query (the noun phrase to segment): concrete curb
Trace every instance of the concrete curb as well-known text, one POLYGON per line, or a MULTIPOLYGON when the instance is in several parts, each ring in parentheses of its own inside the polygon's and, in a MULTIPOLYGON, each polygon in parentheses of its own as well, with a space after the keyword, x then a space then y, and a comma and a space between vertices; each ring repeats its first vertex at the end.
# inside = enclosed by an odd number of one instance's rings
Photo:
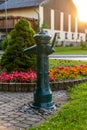
MULTIPOLYGON (((0 82, 0 91, 9 92, 33 92, 34 91, 36 87, 36 83, 16 83, 12 82, 8 83, 4 82, 0 82)), ((69 80, 64 81, 52 82, 51 81, 50 86, 52 90, 52 91, 61 90, 67 90, 67 88, 72 87, 77 84, 84 82, 87 82, 87 78, 85 78, 81 79, 69 80)))

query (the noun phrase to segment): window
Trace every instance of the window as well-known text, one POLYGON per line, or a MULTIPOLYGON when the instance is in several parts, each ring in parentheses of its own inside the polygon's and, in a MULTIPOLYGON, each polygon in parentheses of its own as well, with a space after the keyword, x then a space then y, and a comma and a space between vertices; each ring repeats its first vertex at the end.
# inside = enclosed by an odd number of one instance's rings
POLYGON ((57 38, 60 39, 60 33, 58 32, 57 34, 57 38))
POLYGON ((74 34, 72 34, 72 39, 74 39, 74 34))
POLYGON ((1 35, 1 39, 6 38, 6 35, 1 35))
POLYGON ((80 37, 79 32, 77 35, 77 39, 81 38, 80 37))
POLYGON ((65 33, 65 39, 68 39, 68 33, 65 33))

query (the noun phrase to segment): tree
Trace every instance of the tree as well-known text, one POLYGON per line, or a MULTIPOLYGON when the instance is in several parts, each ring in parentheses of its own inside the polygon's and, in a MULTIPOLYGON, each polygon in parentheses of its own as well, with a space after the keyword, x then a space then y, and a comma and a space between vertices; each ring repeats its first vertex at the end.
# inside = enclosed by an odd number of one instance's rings
POLYGON ((35 44, 35 42, 33 36, 35 33, 33 29, 31 27, 30 23, 25 19, 21 18, 15 26, 13 30, 11 31, 9 35, 10 35, 10 38, 8 40, 8 44, 6 49, 4 53, 1 58, 1 64, 3 69, 5 69, 5 70, 10 72, 11 71, 26 71, 33 67, 35 67, 35 56, 32 55, 28 56, 23 54, 23 49, 24 49, 31 46, 35 44))

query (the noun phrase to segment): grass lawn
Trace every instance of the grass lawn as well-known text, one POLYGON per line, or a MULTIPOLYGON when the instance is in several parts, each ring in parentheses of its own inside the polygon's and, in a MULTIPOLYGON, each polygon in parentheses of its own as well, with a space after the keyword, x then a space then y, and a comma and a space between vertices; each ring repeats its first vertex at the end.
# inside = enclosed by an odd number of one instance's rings
POLYGON ((87 54, 87 49, 82 49, 82 47, 80 46, 76 47, 54 47, 55 51, 54 54, 87 54))
POLYGON ((73 60, 69 60, 55 59, 50 59, 49 62, 49 68, 52 69, 50 68, 55 68, 59 66, 68 66, 81 65, 82 64, 87 65, 87 61, 79 61, 73 60))
POLYGON ((29 130, 87 130, 87 83, 82 83, 84 84, 78 84, 80 85, 73 87, 75 88, 71 88, 68 90, 69 100, 56 114, 44 123, 40 125, 39 126, 34 128, 30 128, 29 130))

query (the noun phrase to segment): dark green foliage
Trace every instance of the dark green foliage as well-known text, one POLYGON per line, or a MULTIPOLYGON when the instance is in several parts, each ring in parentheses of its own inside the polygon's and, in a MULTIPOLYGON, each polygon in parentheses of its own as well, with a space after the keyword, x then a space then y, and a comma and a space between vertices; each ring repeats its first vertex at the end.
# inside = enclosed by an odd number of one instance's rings
POLYGON ((5 50, 7 48, 8 40, 5 38, 3 38, 2 43, 2 50, 5 50))
POLYGON ((2 50, 2 41, 0 39, 0 50, 2 50))
POLYGON ((35 27, 34 27, 36 32, 38 32, 36 33, 40 32, 39 21, 38 19, 36 22, 35 20, 35 27))
POLYGON ((8 35, 8 36, 2 39, 2 50, 5 50, 7 47, 9 43, 8 43, 10 40, 10 35, 8 35))
POLYGON ((35 34, 34 30, 31 27, 27 20, 23 19, 20 19, 18 23, 16 24, 14 28, 11 32, 10 35, 10 39, 8 39, 8 44, 6 49, 1 59, 1 64, 3 68, 4 69, 10 72, 11 71, 26 71, 33 67, 34 69, 35 65, 35 56, 31 55, 28 56, 24 55, 23 54, 23 49, 31 46, 34 45, 35 42, 34 41, 33 35, 35 34))
POLYGON ((82 41, 81 39, 81 49, 87 49, 87 41, 82 41))

